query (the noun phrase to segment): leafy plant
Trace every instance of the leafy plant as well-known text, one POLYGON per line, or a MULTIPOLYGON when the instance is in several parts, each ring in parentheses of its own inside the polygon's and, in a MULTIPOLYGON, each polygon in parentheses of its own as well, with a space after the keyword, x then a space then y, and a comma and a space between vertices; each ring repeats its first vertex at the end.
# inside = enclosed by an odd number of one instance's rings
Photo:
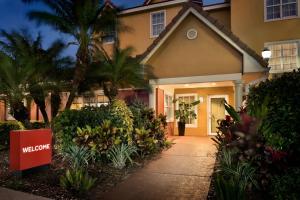
POLYGON ((92 188, 96 181, 96 179, 89 176, 88 173, 81 169, 76 168, 76 169, 67 170, 65 175, 60 178, 60 185, 64 188, 80 196, 84 195, 92 188))
POLYGON ((0 122, 0 145, 6 147, 10 146, 9 145, 9 140, 10 136, 9 135, 11 130, 23 130, 25 129, 22 123, 20 122, 11 121, 7 122, 0 122))
POLYGON ((123 169, 128 161, 132 164, 132 162, 133 162, 131 158, 132 154, 136 153, 137 151, 135 146, 133 146, 125 144, 120 144, 122 145, 115 145, 107 152, 107 156, 108 158, 112 163, 115 168, 119 169, 123 169))
POLYGON ((298 168, 291 168, 287 170, 281 175, 277 175, 272 178, 271 184, 271 188, 270 192, 273 199, 278 200, 293 200, 300 199, 299 184, 300 186, 300 169, 298 168))
POLYGON ((175 99, 174 102, 175 104, 178 100, 178 110, 175 110, 175 115, 176 119, 179 119, 179 122, 185 123, 190 119, 196 119, 197 117, 197 116, 193 108, 201 102, 199 100, 191 103, 186 103, 181 99, 175 99))
POLYGON ((248 99, 248 110, 251 115, 256 116, 255 111, 263 105, 264 105, 265 113, 266 116, 262 122, 262 124, 265 128, 266 131, 262 131, 267 143, 267 144, 279 150, 293 153, 295 158, 300 152, 300 127, 297 125, 300 118, 300 103, 298 100, 300 97, 300 71, 298 70, 290 73, 284 73, 282 76, 261 82, 257 87, 251 87, 248 99))
POLYGON ((71 147, 66 148, 62 154, 64 158, 64 160, 66 160, 68 161, 71 168, 74 169, 86 169, 89 164, 89 162, 92 157, 91 152, 87 148, 82 146, 80 147, 76 145, 69 146, 71 147))
POLYGON ((241 200, 246 199, 247 188, 253 185, 257 187, 257 183, 255 179, 255 175, 256 169, 251 166, 251 164, 239 161, 235 157, 235 152, 231 150, 227 150, 225 149, 219 153, 221 153, 219 157, 220 163, 217 168, 216 177, 216 187, 215 185, 216 191, 217 199, 224 200, 241 200))

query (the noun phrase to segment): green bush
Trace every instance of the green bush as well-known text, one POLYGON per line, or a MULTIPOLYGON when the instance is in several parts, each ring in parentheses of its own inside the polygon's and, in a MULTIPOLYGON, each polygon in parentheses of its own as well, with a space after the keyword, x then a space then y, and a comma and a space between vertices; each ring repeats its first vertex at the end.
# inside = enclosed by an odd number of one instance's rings
POLYGON ((13 121, 10 121, 6 122, 0 122, 0 146, 8 147, 9 145, 9 134, 11 130, 23 130, 24 128, 24 127, 21 122, 13 121))
POLYGON ((31 129, 41 129, 46 128, 46 124, 43 122, 32 122, 30 123, 31 125, 31 129))
POLYGON ((296 153, 300 153, 300 127, 298 124, 300 117, 300 71, 296 71, 289 73, 285 73, 281 76, 261 83, 256 87, 251 88, 248 100, 248 110, 251 115, 254 115, 256 110, 263 104, 267 111, 266 116, 262 123, 264 128, 263 133, 268 145, 269 145, 279 150, 290 151, 295 151, 296 153))
MULTIPOLYGON (((117 129, 119 134, 124 138, 128 143, 132 143, 133 118, 132 114, 130 110, 127 106, 124 101, 116 100, 111 105, 107 106, 101 106, 100 108, 90 107, 86 107, 80 110, 67 110, 62 113, 54 119, 54 130, 56 137, 56 147, 60 150, 71 145, 76 141, 79 141, 80 144, 82 140, 78 139, 78 128, 82 129, 88 126, 93 129, 96 127, 99 127, 103 125, 104 121, 110 121, 112 128, 117 129)), ((89 140, 91 140, 95 136, 90 135, 89 140)), ((94 141, 95 144, 99 142, 94 141)))
POLYGON ((165 133, 165 129, 167 125, 165 116, 161 115, 159 117, 155 117, 154 111, 144 104, 140 102, 134 102, 130 107, 131 110, 134 116, 134 123, 133 121, 134 126, 133 137, 134 143, 138 150, 138 153, 143 156, 155 153, 166 147, 167 143, 165 133))
POLYGON ((279 200, 299 200, 300 198, 300 193, 299 189, 300 181, 300 169, 298 168, 291 168, 288 170, 286 170, 285 174, 281 175, 274 176, 272 179, 271 184, 271 193, 272 199, 279 200))

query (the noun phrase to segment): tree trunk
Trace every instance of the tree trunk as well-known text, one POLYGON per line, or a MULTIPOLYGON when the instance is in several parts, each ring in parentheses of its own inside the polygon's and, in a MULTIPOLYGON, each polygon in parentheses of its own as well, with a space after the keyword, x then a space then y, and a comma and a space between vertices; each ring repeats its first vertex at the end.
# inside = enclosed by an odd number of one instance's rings
POLYGON ((86 48, 82 50, 78 50, 77 56, 77 60, 75 68, 74 76, 73 77, 72 86, 65 109, 70 109, 76 95, 76 93, 78 90, 80 84, 84 81, 86 74, 87 69, 89 62, 89 53, 88 48, 86 48))
POLYGON ((60 91, 59 90, 55 90, 51 92, 51 113, 52 119, 54 119, 58 113, 61 103, 60 91))
POLYGON ((9 104, 13 106, 11 106, 12 112, 12 114, 14 118, 18 121, 22 122, 26 128, 30 128, 31 127, 29 118, 29 114, 28 109, 24 106, 23 102, 16 102, 18 103, 11 104, 9 104))
POLYGON ((103 88, 105 96, 107 96, 110 102, 110 103, 114 101, 116 98, 118 94, 118 87, 117 87, 113 84, 109 82, 107 82, 103 84, 103 88))

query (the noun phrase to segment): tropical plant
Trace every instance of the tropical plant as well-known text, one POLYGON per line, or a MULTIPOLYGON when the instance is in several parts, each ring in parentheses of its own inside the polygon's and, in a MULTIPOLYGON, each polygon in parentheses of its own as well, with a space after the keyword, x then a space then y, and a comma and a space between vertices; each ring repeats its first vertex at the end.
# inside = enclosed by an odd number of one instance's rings
POLYGON ((82 169, 70 169, 72 170, 67 170, 65 175, 60 177, 60 185, 64 188, 70 191, 79 196, 83 196, 84 195, 92 188, 95 183, 97 179, 95 178, 90 177, 87 172, 86 172, 82 169))
POLYGON ((102 51, 97 50, 95 53, 95 58, 97 58, 91 66, 90 70, 88 73, 91 78, 95 78, 101 80, 101 84, 103 88, 105 96, 107 96, 110 101, 111 102, 116 99, 119 89, 127 87, 134 88, 142 88, 146 89, 150 91, 150 87, 147 80, 149 77, 153 77, 150 66, 145 66, 141 63, 139 59, 132 57, 133 53, 133 48, 129 47, 121 49, 117 46, 115 46, 112 57, 108 56, 100 56, 103 55, 102 51))
POLYGON ((92 155, 88 148, 82 146, 80 147, 76 145, 69 146, 71 147, 66 148, 62 154, 64 159, 68 161, 71 168, 74 169, 85 169, 87 168, 92 157, 92 155))
POLYGON ((42 38, 40 35, 34 39, 25 31, 13 31, 10 33, 2 30, 0 35, 4 38, 0 43, 1 50, 0 53, 0 77, 1 81, 0 88, 1 92, 5 95, 4 97, 11 107, 11 112, 15 119, 29 125, 28 109, 24 104, 24 99, 29 100, 28 96, 30 96, 38 106, 43 116, 44 120, 48 125, 49 121, 49 118, 46 111, 46 106, 45 99, 48 94, 50 88, 58 87, 51 78, 58 71, 57 69, 62 68, 71 63, 70 58, 60 56, 65 47, 63 43, 59 41, 54 42, 49 48, 45 49, 42 48, 42 38))
POLYGON ((24 128, 23 124, 19 122, 11 121, 12 122, 8 121, 10 122, 0 122, 0 146, 7 147, 9 146, 9 141, 10 137, 9 135, 11 130, 23 130, 24 128))
POLYGON ((190 119, 196 119, 197 117, 197 116, 193 108, 201 102, 199 100, 191 103, 186 103, 181 99, 174 99, 174 103, 178 102, 178 108, 179 109, 175 110, 175 116, 179 121, 180 122, 185 123, 190 119))
POLYGON ((117 27, 116 12, 114 9, 105 7, 103 1, 95 0, 51 0, 53 1, 45 0, 23 0, 23 2, 41 2, 47 6, 48 10, 31 11, 28 13, 29 19, 34 20, 40 24, 45 24, 50 26, 61 32, 70 36, 74 39, 69 44, 77 45, 78 49, 76 55, 76 64, 72 82, 72 86, 66 107, 68 109, 70 108, 80 84, 84 81, 89 64, 91 63, 92 51, 96 44, 101 47, 101 34, 100 34, 113 27, 117 27))
POLYGON ((257 187, 257 183, 255 179, 255 175, 256 169, 249 163, 241 162, 235 159, 235 152, 231 150, 224 149, 221 153, 219 157, 220 164, 218 165, 216 175, 216 186, 215 184, 217 199, 224 200, 242 200, 246 199, 246 195, 248 187, 255 186, 257 187))
POLYGON ((123 143, 120 145, 114 145, 112 148, 111 147, 107 153, 107 155, 108 159, 112 162, 113 166, 118 169, 123 169, 128 161, 132 164, 133 162, 131 157, 132 155, 133 154, 137 152, 137 150, 135 146, 124 144, 123 143))
POLYGON ((279 77, 264 81, 257 86, 251 88, 248 99, 248 111, 252 116, 256 116, 256 110, 264 104, 264 110, 266 117, 262 120, 262 125, 266 130, 262 132, 266 140, 267 144, 278 150, 289 152, 294 155, 294 159, 298 159, 299 163, 300 143, 300 127, 297 125, 300 118, 300 103, 298 100, 300 96, 300 71, 299 70, 288 73, 285 73, 279 77))

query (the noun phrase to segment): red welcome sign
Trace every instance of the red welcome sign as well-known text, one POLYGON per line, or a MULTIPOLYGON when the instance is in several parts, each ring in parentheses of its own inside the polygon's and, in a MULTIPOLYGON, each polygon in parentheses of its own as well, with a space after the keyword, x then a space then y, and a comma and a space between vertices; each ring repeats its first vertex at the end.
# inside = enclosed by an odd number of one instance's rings
POLYGON ((10 170, 24 170, 44 165, 51 163, 52 157, 52 133, 51 129, 36 129, 38 130, 15 131, 10 131, 10 170))

